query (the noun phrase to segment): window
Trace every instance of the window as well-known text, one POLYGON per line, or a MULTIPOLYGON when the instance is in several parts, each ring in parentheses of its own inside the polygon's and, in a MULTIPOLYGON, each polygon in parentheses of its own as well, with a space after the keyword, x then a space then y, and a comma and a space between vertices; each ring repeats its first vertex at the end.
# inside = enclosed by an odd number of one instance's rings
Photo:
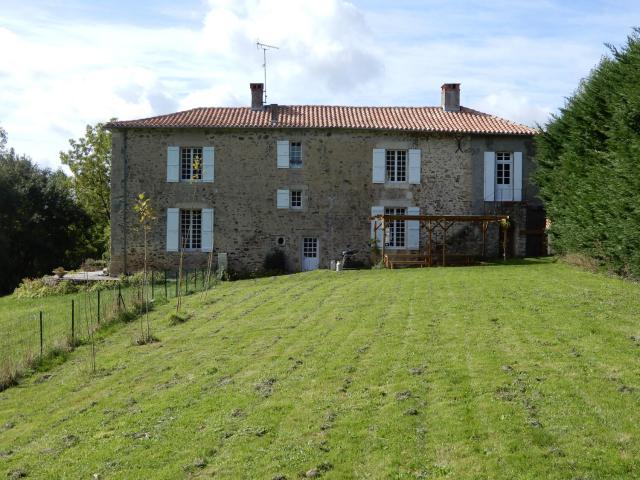
POLYGON ((496 184, 499 186, 511 186, 511 177, 512 158, 510 152, 496 152, 496 184))
POLYGON ((201 249, 202 231, 202 210, 186 210, 180 209, 180 228, 182 248, 187 251, 192 250, 197 250, 201 249))
POLYGON ((301 142, 290 142, 289 147, 289 164, 291 168, 298 168, 302 167, 302 159, 301 142))
POLYGON ((318 238, 308 238, 304 237, 303 240, 303 258, 318 258, 318 238))
POLYGON ((298 209, 302 208, 302 191, 300 190, 291 190, 290 193, 290 208, 294 209, 298 209))
POLYGON ((406 174, 407 170, 407 150, 386 150, 385 154, 386 164, 386 181, 391 182, 406 182, 407 180, 406 174))
MULTIPOLYGON (((403 220, 393 220, 388 223, 386 235, 386 246, 394 248, 405 248, 406 226, 406 222, 403 220)), ((385 208, 384 213, 386 215, 406 215, 406 208, 385 208)))
POLYGON ((180 164, 181 180, 202 180, 202 166, 203 152, 201 147, 182 147, 180 150, 180 164))

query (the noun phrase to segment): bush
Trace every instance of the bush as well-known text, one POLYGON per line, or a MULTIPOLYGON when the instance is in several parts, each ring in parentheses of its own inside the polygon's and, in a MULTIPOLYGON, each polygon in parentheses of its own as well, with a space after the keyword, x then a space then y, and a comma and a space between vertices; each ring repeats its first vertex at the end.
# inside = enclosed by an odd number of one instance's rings
POLYGON ((178 325, 186 322, 188 318, 188 316, 174 313, 171 313, 167 318, 168 323, 172 326, 178 325))
POLYGON ((263 265, 265 272, 271 272, 272 274, 285 273, 286 269, 286 257, 283 251, 279 249, 275 249, 267 254, 264 261, 263 265))
POLYGON ((44 277, 42 278, 32 279, 24 278, 19 286, 14 290, 13 295, 17 298, 41 298, 56 295, 61 295, 79 292, 79 287, 72 282, 64 280, 62 281, 56 281, 50 278, 44 277))

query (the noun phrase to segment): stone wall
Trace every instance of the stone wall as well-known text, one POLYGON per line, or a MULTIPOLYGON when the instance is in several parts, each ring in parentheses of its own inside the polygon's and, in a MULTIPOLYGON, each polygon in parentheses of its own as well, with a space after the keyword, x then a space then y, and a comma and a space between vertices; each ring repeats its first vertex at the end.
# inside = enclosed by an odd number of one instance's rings
MULTIPOLYGON (((325 130, 284 130, 130 129, 126 131, 113 131, 111 268, 114 273, 138 270, 141 265, 143 244, 132 207, 138 194, 143 192, 150 198, 157 215, 149 240, 149 261, 153 268, 175 270, 179 253, 166 251, 166 208, 214 208, 214 254, 226 252, 232 269, 248 271, 260 268, 266 255, 276 247, 276 238, 283 236, 288 270, 300 270, 303 237, 318 237, 321 269, 326 267, 345 249, 359 249, 359 260, 369 261, 370 223, 368 219, 373 205, 401 207, 420 206, 422 214, 480 214, 488 212, 481 192, 484 148, 524 151, 526 176, 530 170, 531 139, 512 137, 456 137, 445 135, 325 130), (372 152, 374 148, 422 149, 421 185, 386 185, 372 184, 372 152), (171 146, 215 146, 215 181, 211 183, 166 183, 167 146, 171 146), (303 168, 276 169, 276 140, 298 141, 302 143, 303 168), (303 209, 299 210, 281 210, 276 208, 276 189, 296 187, 304 191, 303 209)), ((207 262, 207 253, 185 252, 186 268, 203 267, 207 262)), ((464 243, 477 247, 479 240, 467 231, 464 243)), ((524 254, 518 240, 513 254, 524 254)), ((523 209, 513 204, 514 213, 523 209)))

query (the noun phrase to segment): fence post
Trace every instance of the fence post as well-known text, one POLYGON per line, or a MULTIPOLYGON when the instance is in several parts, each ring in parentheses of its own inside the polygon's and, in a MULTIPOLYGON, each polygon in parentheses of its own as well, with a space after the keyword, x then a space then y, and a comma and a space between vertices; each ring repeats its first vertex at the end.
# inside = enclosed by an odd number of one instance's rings
POLYGON ((121 293, 121 285, 119 281, 118 284, 118 300, 117 298, 118 304, 118 311, 122 310, 121 309, 121 303, 120 303, 122 298, 121 293))
POLYGON ((43 313, 41 310, 39 313, 39 319, 40 339, 40 356, 42 359, 43 353, 43 313))
POLYGON ((154 272, 152 269, 151 276, 151 298, 154 299, 154 272))
POLYGON ((98 325, 100 324, 101 310, 101 292, 99 289, 97 292, 97 321, 98 325))
MULTIPOLYGON (((72 299, 71 302, 71 330, 72 346, 75 346, 75 308, 74 299, 72 299)), ((99 290, 98 293, 99 295, 99 290)))
POLYGON ((168 271, 164 270, 164 283, 165 299, 168 299, 167 282, 167 272, 168 271))
POLYGON ((175 279, 175 292, 176 290, 175 296, 177 297, 179 292, 178 291, 178 273, 176 270, 175 279))

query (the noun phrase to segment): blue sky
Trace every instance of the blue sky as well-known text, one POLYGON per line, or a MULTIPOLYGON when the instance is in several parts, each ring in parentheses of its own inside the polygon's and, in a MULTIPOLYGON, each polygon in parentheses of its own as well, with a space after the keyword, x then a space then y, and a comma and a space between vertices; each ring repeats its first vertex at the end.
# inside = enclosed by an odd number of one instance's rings
POLYGON ((262 80, 261 53, 255 47, 256 39, 281 47, 269 56, 268 101, 283 104, 438 105, 440 85, 445 82, 462 82, 462 104, 530 125, 543 123, 557 111, 607 50, 605 43, 620 45, 640 22, 640 2, 627 0, 614 1, 396 0, 266 0, 108 1, 0 0, 0 124, 9 132, 9 144, 47 167, 59 167, 58 153, 68 146, 68 139, 81 136, 85 125, 113 118, 132 119, 200 106, 248 105, 250 97, 248 83, 262 80))

